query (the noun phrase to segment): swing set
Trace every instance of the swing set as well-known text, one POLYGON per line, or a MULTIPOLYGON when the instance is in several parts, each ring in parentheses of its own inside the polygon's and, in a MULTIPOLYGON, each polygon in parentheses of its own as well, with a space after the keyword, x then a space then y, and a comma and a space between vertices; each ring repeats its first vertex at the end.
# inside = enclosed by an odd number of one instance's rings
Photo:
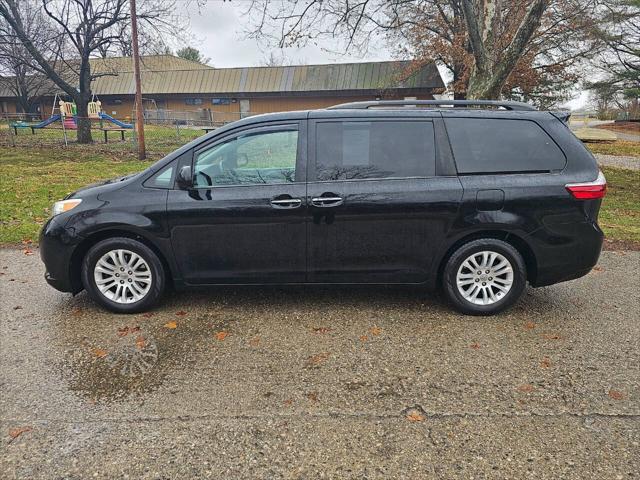
MULTIPOLYGON (((77 107, 75 103, 64 101, 57 92, 54 99, 50 118, 37 123, 17 122, 10 124, 10 128, 13 128, 16 135, 19 129, 30 128, 33 135, 37 129, 42 129, 58 121, 62 123, 62 128, 66 144, 66 130, 77 130, 77 107), (57 109, 60 113, 55 113, 57 109)), ((91 120, 98 120, 100 125, 100 129, 104 130, 103 123, 104 121, 115 124, 121 129, 132 129, 135 125, 118 120, 103 112, 100 100, 94 95, 91 102, 88 103, 88 118, 91 120)))

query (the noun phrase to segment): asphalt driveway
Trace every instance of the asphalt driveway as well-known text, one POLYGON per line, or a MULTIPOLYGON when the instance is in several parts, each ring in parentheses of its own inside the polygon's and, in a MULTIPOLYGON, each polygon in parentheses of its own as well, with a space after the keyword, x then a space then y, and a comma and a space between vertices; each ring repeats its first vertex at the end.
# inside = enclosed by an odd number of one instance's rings
POLYGON ((154 313, 120 317, 97 309, 83 293, 73 299, 46 286, 37 252, 27 256, 20 250, 0 249, 0 478, 267 478, 537 478, 637 479, 640 471, 640 252, 605 252, 597 269, 581 280, 542 289, 529 289, 520 305, 507 313, 490 319, 457 316, 439 299, 408 288, 228 288, 170 296, 154 313))

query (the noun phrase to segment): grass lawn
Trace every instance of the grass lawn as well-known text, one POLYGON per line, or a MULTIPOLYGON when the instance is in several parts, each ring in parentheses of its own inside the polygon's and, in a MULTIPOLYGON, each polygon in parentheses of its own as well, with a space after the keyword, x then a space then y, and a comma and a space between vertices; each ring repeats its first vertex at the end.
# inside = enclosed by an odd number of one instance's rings
POLYGON ((636 171, 609 167, 603 167, 602 169, 606 177, 608 190, 600 211, 599 223, 608 238, 628 242, 632 242, 640 247, 640 172, 636 171))
POLYGON ((585 143, 585 146, 593 153, 611 155, 640 157, 640 142, 617 140, 618 141, 607 143, 604 142, 600 143, 585 143))
POLYGON ((107 179, 139 171, 145 168, 152 162, 139 162, 132 153, 116 153, 108 154, 90 150, 85 152, 75 148, 36 149, 32 148, 2 148, 0 152, 0 244, 15 244, 30 240, 37 241, 40 228, 48 217, 52 204, 77 188, 102 179, 107 179))
MULTIPOLYGON (((78 147, 49 149, 29 148, 5 148, 0 150, 0 244, 18 244, 25 241, 37 241, 40 228, 49 215, 49 211, 52 204, 77 188, 99 180, 111 178, 139 171, 151 163, 136 160, 133 152, 110 152, 102 150, 94 145, 82 149, 78 147)), ((602 169, 607 177, 609 189, 600 213, 600 223, 609 238, 629 242, 640 245, 640 172, 606 167, 602 169)))

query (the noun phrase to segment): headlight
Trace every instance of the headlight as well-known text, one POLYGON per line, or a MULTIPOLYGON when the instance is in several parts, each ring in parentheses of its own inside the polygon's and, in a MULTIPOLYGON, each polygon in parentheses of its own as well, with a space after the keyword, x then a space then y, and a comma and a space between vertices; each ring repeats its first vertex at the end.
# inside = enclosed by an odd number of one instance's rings
POLYGON ((53 217, 62 213, 70 210, 74 208, 80 204, 82 200, 80 199, 71 199, 67 200, 59 201, 53 205, 52 213, 53 217))

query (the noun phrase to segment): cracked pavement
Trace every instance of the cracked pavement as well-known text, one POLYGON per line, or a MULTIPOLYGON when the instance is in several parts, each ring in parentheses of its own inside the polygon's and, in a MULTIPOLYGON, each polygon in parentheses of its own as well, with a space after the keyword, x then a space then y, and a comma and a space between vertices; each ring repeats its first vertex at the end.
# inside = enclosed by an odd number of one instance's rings
POLYGON ((1 249, 0 260, 0 478, 150 478, 267 478, 466 478, 638 478, 640 470, 640 287, 637 281, 640 252, 604 252, 597 268, 583 279, 541 289, 528 289, 522 301, 507 313, 492 318, 464 317, 453 312, 440 298, 413 288, 354 287, 222 288, 169 295, 151 315, 118 316, 98 309, 83 292, 75 298, 46 286, 37 250, 31 257, 16 249, 1 249))

